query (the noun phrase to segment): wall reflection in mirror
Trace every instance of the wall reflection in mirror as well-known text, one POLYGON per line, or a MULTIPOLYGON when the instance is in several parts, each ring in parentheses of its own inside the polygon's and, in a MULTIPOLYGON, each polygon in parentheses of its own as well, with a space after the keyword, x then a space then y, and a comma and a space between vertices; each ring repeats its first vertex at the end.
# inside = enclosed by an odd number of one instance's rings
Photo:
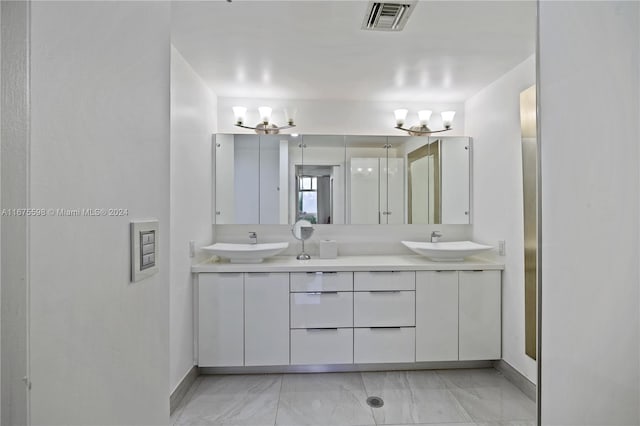
POLYGON ((314 224, 469 224, 471 215, 470 196, 471 138, 457 137, 307 135, 303 136, 281 135, 219 134, 215 136, 216 210, 214 224, 292 224, 299 220, 307 220, 314 224))

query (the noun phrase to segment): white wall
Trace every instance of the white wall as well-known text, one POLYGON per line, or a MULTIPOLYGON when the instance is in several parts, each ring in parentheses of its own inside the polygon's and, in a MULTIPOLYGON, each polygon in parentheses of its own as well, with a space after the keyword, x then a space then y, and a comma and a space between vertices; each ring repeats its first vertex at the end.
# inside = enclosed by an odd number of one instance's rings
MULTIPOLYGON (((1 55, 2 59, 1 76, 1 150, 1 189, 0 208, 6 209, 28 207, 29 125, 28 49, 29 45, 29 2, 1 2, 1 55)), ((1 410, 0 425, 28 424, 28 394, 22 378, 28 374, 28 302, 27 298, 28 290, 28 221, 26 217, 4 216, 1 221, 1 281, 0 296, 2 304, 1 331, 1 410)))
POLYGON ((194 240, 196 247, 210 244, 213 237, 211 224, 212 212, 213 153, 212 136, 216 129, 216 98, 177 50, 172 47, 171 54, 171 149, 170 153, 171 175, 171 256, 170 267, 171 273, 170 296, 170 391, 174 390, 194 364, 193 339, 194 326, 193 319, 193 290, 191 270, 191 259, 189 255, 189 241, 194 240))
POLYGON ((536 83, 535 57, 531 57, 469 99, 465 105, 465 130, 473 139, 473 199, 472 216, 474 240, 497 246, 499 240, 506 240, 506 256, 499 259, 505 263, 502 292, 503 298, 503 341, 502 358, 535 384, 537 373, 536 362, 525 354, 524 293, 524 257, 523 198, 520 109, 520 92, 536 83))
POLYGON ((394 109, 403 108, 409 109, 407 125, 418 124, 417 110, 426 109, 434 110, 429 126, 434 130, 442 128, 440 112, 450 110, 456 110, 452 131, 446 132, 448 136, 464 135, 464 103, 439 104, 427 102, 422 103, 414 102, 380 102, 337 100, 272 99, 220 98, 218 100, 218 131, 222 133, 235 133, 252 132, 233 126, 235 122, 232 107, 238 105, 247 106, 247 124, 253 125, 259 122, 257 107, 267 105, 273 108, 273 122, 282 126, 285 122, 284 109, 294 105, 297 109, 296 119, 297 127, 283 132, 289 133, 330 135, 335 134, 404 136, 403 132, 395 129, 394 109))
POLYGON ((169 284, 170 234, 169 230, 170 138, 169 121, 170 47, 170 4, 157 2, 46 2, 31 3, 31 103, 32 119, 30 193, 32 206, 47 208, 128 208, 128 216, 102 217, 48 217, 31 219, 30 246, 31 318, 31 424, 98 425, 156 425, 169 424, 169 284), (137 283, 130 283, 130 220, 150 217, 159 218, 158 274, 137 283))
POLYGON ((639 198, 640 186, 638 170, 639 155, 640 79, 640 23, 639 2, 540 2, 540 67, 539 84, 542 190, 542 280, 541 403, 542 425, 640 425, 639 328, 639 198))

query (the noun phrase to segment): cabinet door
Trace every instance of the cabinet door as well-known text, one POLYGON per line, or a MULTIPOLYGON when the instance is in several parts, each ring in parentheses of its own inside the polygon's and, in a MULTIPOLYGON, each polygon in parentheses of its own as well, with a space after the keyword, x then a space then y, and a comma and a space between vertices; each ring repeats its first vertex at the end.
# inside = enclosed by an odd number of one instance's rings
POLYGON ((245 329, 245 366, 270 365, 289 365, 289 273, 246 273, 245 278, 245 302, 244 307, 245 329))
POLYGON ((244 323, 243 314, 243 273, 203 273, 199 275, 198 318, 198 346, 199 350, 198 365, 203 367, 216 366, 243 366, 243 334, 244 323))
POLYGON ((458 360, 458 271, 417 271, 416 276, 416 361, 447 361, 458 360))
POLYGON ((459 271, 459 360, 495 360, 501 358, 501 278, 500 271, 459 271))

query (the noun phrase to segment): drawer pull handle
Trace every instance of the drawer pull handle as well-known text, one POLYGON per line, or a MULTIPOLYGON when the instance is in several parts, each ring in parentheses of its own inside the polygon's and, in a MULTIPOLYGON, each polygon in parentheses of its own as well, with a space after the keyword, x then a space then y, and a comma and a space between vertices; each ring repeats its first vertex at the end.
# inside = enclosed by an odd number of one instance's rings
POLYGON ((338 328, 306 328, 307 332, 318 332, 329 331, 333 331, 337 332, 338 330, 338 328))
POLYGON ((339 293, 336 291, 326 291, 324 292, 308 292, 305 294, 310 295, 336 295, 339 293))
POLYGON ((374 331, 379 330, 401 330, 401 327, 370 327, 370 330, 374 331))
POLYGON ((316 272, 306 272, 306 274, 311 275, 337 275, 337 272, 333 271, 318 271, 316 272))
POLYGON ((375 274, 384 274, 393 273, 400 272, 398 271, 370 271, 370 273, 375 274))
POLYGON ((375 291, 370 291, 371 294, 397 294, 401 292, 398 290, 377 290, 375 291))

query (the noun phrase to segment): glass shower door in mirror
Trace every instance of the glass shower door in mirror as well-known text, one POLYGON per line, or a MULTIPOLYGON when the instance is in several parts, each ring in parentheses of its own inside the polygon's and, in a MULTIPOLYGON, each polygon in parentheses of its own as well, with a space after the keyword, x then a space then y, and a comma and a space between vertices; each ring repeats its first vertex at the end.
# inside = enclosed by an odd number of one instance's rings
POLYGON ((470 223, 470 138, 464 137, 407 137, 405 144, 405 149, 407 161, 408 212, 407 223, 414 224, 466 224, 470 223))
POLYGON ((290 224, 288 211, 289 175, 289 153, 291 148, 297 146, 291 135, 260 135, 259 188, 259 220, 259 224, 290 224))
POLYGON ((430 137, 430 145, 435 147, 436 141, 439 149, 440 165, 440 221, 434 223, 453 224, 470 224, 470 171, 471 139, 467 137, 442 137, 436 138, 430 137))
POLYGON ((354 224, 404 224, 405 213, 404 202, 404 160, 397 146, 390 144, 387 137, 381 136, 346 136, 348 169, 347 190, 348 194, 347 211, 349 223, 354 224))

